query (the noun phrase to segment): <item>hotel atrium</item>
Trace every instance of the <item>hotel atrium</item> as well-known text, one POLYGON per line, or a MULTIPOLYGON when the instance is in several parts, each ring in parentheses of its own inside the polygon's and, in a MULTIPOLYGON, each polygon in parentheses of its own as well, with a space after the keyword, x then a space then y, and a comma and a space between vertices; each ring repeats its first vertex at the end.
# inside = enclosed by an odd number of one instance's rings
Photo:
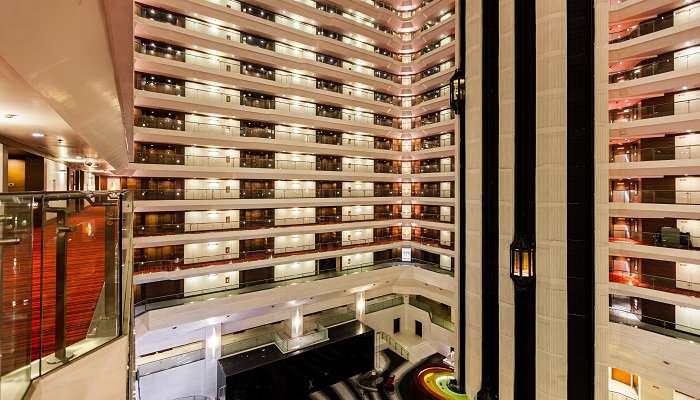
POLYGON ((206 0, 24 0, 4 3, 0 28, 0 352, 0 400, 69 399, 208 400, 269 399, 700 400, 700 0, 206 0))

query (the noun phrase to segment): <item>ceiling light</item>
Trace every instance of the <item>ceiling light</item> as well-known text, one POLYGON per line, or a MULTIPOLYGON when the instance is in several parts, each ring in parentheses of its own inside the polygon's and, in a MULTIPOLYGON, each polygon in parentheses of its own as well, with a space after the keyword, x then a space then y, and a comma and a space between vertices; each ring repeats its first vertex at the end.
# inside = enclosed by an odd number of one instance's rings
POLYGON ((3 117, 7 119, 11 119, 17 116, 17 114, 16 114, 6 113, 8 114, 4 114, 3 117))
POLYGON ((43 133, 35 132, 31 134, 33 135, 31 136, 36 137, 44 137, 45 135, 43 133))
POLYGON ((82 156, 76 156, 75 159, 82 159, 82 156))

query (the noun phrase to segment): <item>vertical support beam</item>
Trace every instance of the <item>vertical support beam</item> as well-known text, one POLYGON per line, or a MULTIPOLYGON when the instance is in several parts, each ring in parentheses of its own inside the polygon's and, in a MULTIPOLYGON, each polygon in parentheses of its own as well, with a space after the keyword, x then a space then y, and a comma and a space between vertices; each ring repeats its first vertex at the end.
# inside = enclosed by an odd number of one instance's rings
POLYGON ((595 18, 593 0, 566 0, 567 18, 567 74, 570 78, 567 82, 567 177, 569 184, 567 190, 567 314, 568 343, 567 348, 567 395, 569 400, 594 400, 595 350, 594 286, 595 254, 594 174, 595 170, 594 147, 595 120, 594 105, 594 56, 595 18))
MULTIPOLYGON (((535 230, 536 142, 536 20, 535 11, 536 5, 534 0, 515 0, 514 5, 514 94, 515 98, 514 115, 514 241, 512 246, 535 249, 535 230)), ((536 343, 535 330, 535 305, 536 301, 534 272, 536 267, 534 258, 528 261, 530 270, 527 276, 522 275, 520 270, 510 272, 514 287, 514 398, 520 400, 535 400, 536 343)), ((517 262, 512 254, 511 263, 517 262)), ((519 269, 520 265, 511 266, 519 269)))
POLYGON ((57 210, 56 264, 56 283, 55 303, 56 307, 55 328, 55 357, 60 362, 65 362, 69 358, 66 352, 66 313, 67 270, 68 234, 72 229, 66 225, 67 221, 67 216, 65 210, 57 210))
POLYGON ((498 399, 499 363, 499 305, 498 290, 499 268, 499 198, 498 190, 499 176, 499 95, 499 1, 482 0, 482 115, 482 129, 481 133, 482 151, 481 183, 482 187, 481 242, 482 314, 482 342, 481 349, 482 371, 481 387, 477 395, 478 400, 498 399))
POLYGON ((217 323, 204 328, 205 354, 204 366, 205 370, 204 377, 204 386, 203 391, 206 397, 214 399, 217 398, 218 384, 218 361, 221 356, 221 323, 217 323))
POLYGON ((363 291, 355 294, 355 319, 363 323, 365 315, 365 308, 366 304, 365 297, 365 292, 363 291))
MULTIPOLYGON (((119 262, 119 257, 117 253, 119 246, 118 242, 119 234, 117 230, 119 225, 119 208, 120 203, 117 202, 113 205, 104 205, 105 210, 104 243, 104 316, 107 320, 116 317, 116 312, 119 282, 118 283, 119 274, 117 273, 120 267, 119 262)), ((84 200, 77 200, 81 202, 84 200)))
POLYGON ((302 336, 304 329, 304 325, 302 308, 301 304, 293 309, 289 325, 290 327, 290 337, 294 338, 302 336))

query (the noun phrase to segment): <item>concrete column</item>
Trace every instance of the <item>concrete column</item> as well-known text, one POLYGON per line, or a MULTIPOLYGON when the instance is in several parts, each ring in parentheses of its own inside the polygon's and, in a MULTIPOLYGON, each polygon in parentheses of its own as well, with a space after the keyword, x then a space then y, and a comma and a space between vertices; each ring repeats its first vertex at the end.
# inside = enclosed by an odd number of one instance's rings
POLYGON ((537 246, 536 339, 536 399, 541 400, 559 400, 567 398, 567 228, 567 28, 567 2, 563 0, 536 0, 536 78, 536 161, 536 242, 537 246))
POLYGON ((365 301, 365 292, 363 291, 361 292, 356 293, 355 298, 355 311, 356 319, 361 322, 364 321, 365 313, 366 302, 365 301))
POLYGON ((204 328, 205 355, 204 366, 205 369, 204 374, 203 391, 204 395, 210 398, 217 398, 218 382, 218 361, 221 356, 221 324, 217 323, 204 328))

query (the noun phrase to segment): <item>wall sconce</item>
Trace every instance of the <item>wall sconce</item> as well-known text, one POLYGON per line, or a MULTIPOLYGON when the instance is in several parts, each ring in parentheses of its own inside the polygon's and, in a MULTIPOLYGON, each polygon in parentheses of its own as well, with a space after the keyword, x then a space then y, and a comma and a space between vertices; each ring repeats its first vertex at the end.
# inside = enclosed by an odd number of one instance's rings
POLYGON ((457 69, 451 78, 450 83, 450 107, 456 114, 460 114, 464 106, 465 90, 465 80, 464 75, 461 69, 457 69))
POLYGON ((535 276, 535 250, 534 241, 525 234, 517 233, 514 240, 510 246, 510 275, 513 280, 534 280, 535 276))

